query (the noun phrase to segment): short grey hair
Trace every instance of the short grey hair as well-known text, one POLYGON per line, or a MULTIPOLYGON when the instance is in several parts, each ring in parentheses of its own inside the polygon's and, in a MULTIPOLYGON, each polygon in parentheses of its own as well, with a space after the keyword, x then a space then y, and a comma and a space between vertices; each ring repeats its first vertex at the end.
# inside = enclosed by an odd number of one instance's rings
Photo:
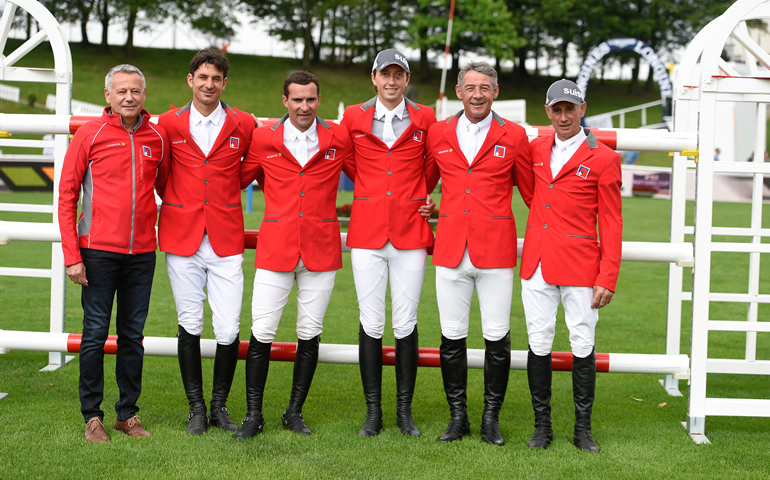
POLYGON ((121 73, 128 74, 135 73, 139 75, 141 79, 143 89, 146 89, 146 81, 144 76, 142 72, 136 67, 132 65, 128 64, 122 64, 114 67, 109 71, 105 78, 105 88, 107 91, 111 91, 111 84, 113 77, 115 73, 121 73))
POLYGON ((465 74, 469 71, 475 71, 491 77, 492 85, 493 89, 498 87, 498 75, 496 71, 492 66, 485 62, 472 61, 461 69, 458 75, 458 85, 462 88, 463 81, 465 74))

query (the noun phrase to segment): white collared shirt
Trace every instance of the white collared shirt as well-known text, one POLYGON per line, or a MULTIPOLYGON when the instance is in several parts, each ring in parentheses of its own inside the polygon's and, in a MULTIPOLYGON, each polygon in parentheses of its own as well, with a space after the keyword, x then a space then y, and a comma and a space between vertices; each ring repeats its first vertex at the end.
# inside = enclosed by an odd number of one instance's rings
POLYGON ((207 117, 201 114, 195 107, 193 102, 190 109, 189 126, 191 136, 206 157, 208 156, 223 126, 226 114, 220 102, 214 111, 207 117))
POLYGON ((564 164, 568 162, 583 142, 587 137, 582 126, 578 134, 562 142, 556 135, 551 151, 551 156, 550 163, 553 179, 557 176, 564 164))
POLYGON ((469 165, 471 165, 473 160, 481 148, 490 129, 493 117, 491 110, 487 117, 476 124, 479 128, 479 132, 474 135, 468 130, 471 123, 465 114, 461 115, 458 120, 456 127, 456 134, 459 145, 469 165))
POLYGON ((319 144, 317 126, 317 120, 304 132, 307 136, 306 142, 307 144, 307 159, 298 158, 297 153, 299 144, 298 135, 301 133, 291 122, 289 118, 283 123, 284 127, 283 140, 284 144, 295 159, 304 167, 307 163, 319 150, 319 144))
MULTIPOLYGON (((401 102, 393 110, 395 114, 392 121, 392 126, 395 137, 398 140, 411 123, 411 121, 403 95, 401 102)), ((375 103, 375 109, 372 127, 372 134, 383 141, 384 118, 385 114, 389 111, 380 100, 378 96, 375 103)))

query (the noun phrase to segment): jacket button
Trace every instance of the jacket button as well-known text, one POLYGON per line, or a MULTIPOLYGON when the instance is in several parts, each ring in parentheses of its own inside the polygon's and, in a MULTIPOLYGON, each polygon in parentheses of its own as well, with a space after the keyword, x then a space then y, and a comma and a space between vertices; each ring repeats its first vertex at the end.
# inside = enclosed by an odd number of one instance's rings
POLYGON ((204 205, 207 205, 209 203, 208 200, 204 200, 204 205))
POLYGON ((391 170, 388 170, 387 173, 387 175, 391 175, 392 174, 391 170))
POLYGON ((392 154, 392 150, 389 150, 388 153, 388 155, 391 155, 392 154))
POLYGON ((546 209, 550 209, 550 204, 546 204, 546 209))
POLYGON ((547 229, 548 227, 548 226, 546 223, 544 226, 544 229, 547 229))
POLYGON ((554 188, 554 185, 553 184, 549 184, 549 188, 552 188, 550 189, 554 188))
POLYGON ((305 193, 304 195, 304 192, 300 192, 300 197, 304 197, 305 193))
POLYGON ((300 217, 303 217, 303 213, 301 211, 299 214, 300 217))
POLYGON ((301 171, 300 174, 300 176, 304 176, 304 171, 301 171))
POLYGON ((467 171, 468 173, 472 173, 472 169, 469 168, 467 171))
POLYGON ((471 190, 470 189, 466 189, 466 193, 469 194, 471 193, 471 190))
POLYGON ((467 214, 467 210, 463 210, 463 214, 467 214))
POLYGON ((209 162, 209 161, 207 158, 205 161, 204 159, 204 164, 208 164, 209 162))
POLYGON ((387 191, 386 193, 389 197, 391 195, 391 191, 387 191))
POLYGON ((207 180, 208 179, 204 180, 204 184, 208 184, 210 182, 207 180))

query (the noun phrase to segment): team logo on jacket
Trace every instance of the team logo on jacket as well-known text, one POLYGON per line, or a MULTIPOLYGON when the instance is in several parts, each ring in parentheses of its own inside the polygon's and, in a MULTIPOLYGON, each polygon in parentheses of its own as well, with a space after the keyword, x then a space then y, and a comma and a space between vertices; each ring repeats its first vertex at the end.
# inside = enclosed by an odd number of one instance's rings
POLYGON ((577 170, 576 175, 582 178, 587 179, 588 175, 590 171, 590 168, 583 166, 585 165, 580 165, 577 170))
POLYGON ((327 149, 327 150, 325 153, 324 158, 327 160, 335 160, 336 156, 336 149, 327 149))
POLYGON ((151 149, 149 146, 143 146, 142 148, 142 152, 144 157, 152 158, 152 154, 151 149))
POLYGON ((505 147, 497 145, 494 148, 494 154, 493 152, 494 157, 503 158, 505 158, 506 151, 506 147, 505 147))
POLYGON ((239 138, 237 137, 230 137, 230 148, 235 149, 239 149, 239 138))
POLYGON ((414 132, 413 136, 413 140, 418 142, 422 142, 423 140, 423 131, 419 130, 418 130, 414 132))

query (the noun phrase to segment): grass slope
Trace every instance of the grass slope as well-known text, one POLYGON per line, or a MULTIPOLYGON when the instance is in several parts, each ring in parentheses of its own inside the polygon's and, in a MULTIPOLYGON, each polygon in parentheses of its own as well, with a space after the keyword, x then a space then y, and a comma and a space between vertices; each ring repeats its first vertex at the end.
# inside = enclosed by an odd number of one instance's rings
MULTIPOLYGON (((303 415, 315 434, 303 438, 282 429, 280 417, 290 394, 292 363, 272 363, 265 395, 266 431, 250 441, 236 442, 227 433, 214 429, 198 438, 185 435, 187 409, 176 358, 146 357, 140 416, 154 438, 135 441, 111 430, 117 393, 114 375, 115 356, 106 356, 105 423, 113 441, 103 446, 85 443, 79 407, 77 358, 66 367, 50 374, 37 371, 47 363, 46 353, 14 351, 0 357, 0 391, 10 395, 0 402, 0 478, 342 478, 483 478, 487 477, 636 479, 641 478, 676 478, 767 479, 770 475, 768 456, 769 418, 708 417, 705 431, 713 446, 695 446, 679 423, 686 419, 688 389, 685 381, 680 384, 684 397, 668 397, 654 375, 606 374, 598 375, 593 434, 603 449, 597 456, 578 452, 571 444, 573 414, 570 373, 555 372, 553 402, 555 441, 547 451, 533 451, 525 446, 534 424, 524 371, 512 371, 500 426, 507 443, 502 449, 482 443, 478 428, 483 402, 483 371, 470 370, 468 392, 472 436, 449 445, 436 441, 449 419, 439 369, 420 368, 414 404, 415 419, 424 436, 417 439, 403 437, 395 424, 395 384, 393 367, 384 367, 383 384, 385 431, 375 439, 356 436, 366 413, 357 366, 320 364, 303 415)), ((598 352, 665 353, 667 265, 624 261, 614 302, 603 310, 597 330, 598 352)), ((43 279, 0 277, 0 296, 3 308, 0 329, 47 331, 49 284, 43 279)), ((349 256, 345 254, 325 321, 323 343, 357 343, 358 314, 349 256)), ((669 201, 626 197, 624 201, 625 241, 667 241, 669 201)), ((160 253, 145 335, 171 337, 177 329, 174 306, 163 259, 160 253)), ((770 398, 770 376, 709 375, 708 395, 720 397, 770 398)), ((433 267, 429 263, 421 298, 419 328, 422 347, 438 347, 440 339, 433 267)), ((748 273, 747 255, 714 254, 713 291, 741 291, 748 273)), ((2 266, 46 268, 50 263, 50 245, 16 242, 0 247, 2 266)), ((710 357, 740 358, 744 354, 745 335, 722 333, 710 336, 710 357)), ((512 349, 528 348, 519 284, 515 283, 511 319, 512 349)), ((713 213, 717 225, 749 225, 749 206, 740 204, 717 204, 713 213)), ((241 319, 241 339, 249 338, 254 251, 246 251, 244 268, 246 282, 241 319)), ((233 419, 240 420, 245 414, 244 362, 239 362, 229 406, 233 419)), ((80 332, 82 316, 78 287, 67 283, 67 332, 80 332)), ((284 312, 276 341, 295 341, 296 303, 292 295, 284 312)), ((0 202, 51 204, 51 194, 18 193, 0 195, 0 202)), ((478 307, 476 300, 471 313, 470 348, 483 348, 478 307)), ((254 213, 245 215, 246 228, 259 228, 264 199, 256 193, 254 213)), ((50 221, 50 215, 0 212, 0 220, 50 221)), ((725 306, 711 318, 741 320, 747 314, 744 307, 725 306)), ((568 334, 561 316, 554 350, 569 351, 568 334)), ((683 305, 682 352, 689 352, 689 304, 683 305)), ((760 293, 770 293, 769 255, 763 255, 760 293)), ((770 360, 770 337, 758 336, 758 359, 770 360)), ((519 199, 512 205, 522 235, 527 211, 519 199)), ((210 388, 213 360, 204 360, 204 386, 210 388)), ((213 339, 208 308, 204 337, 213 339)), ((394 345, 393 333, 386 327, 384 345, 394 345)), ((339 204, 351 201, 352 192, 340 192, 339 204)), ((762 304, 759 318, 767 322, 770 311, 762 304)), ((764 210, 763 227, 770 227, 770 212, 764 210)))

